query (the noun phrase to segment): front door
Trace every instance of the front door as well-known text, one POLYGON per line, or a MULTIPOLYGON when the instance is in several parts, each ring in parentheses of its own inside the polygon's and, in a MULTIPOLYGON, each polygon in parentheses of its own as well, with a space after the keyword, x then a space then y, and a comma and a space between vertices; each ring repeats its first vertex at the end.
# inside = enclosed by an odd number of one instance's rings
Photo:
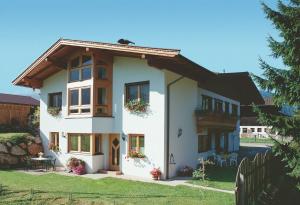
POLYGON ((109 169, 115 171, 119 171, 120 155, 120 146, 119 135, 117 134, 110 134, 109 146, 110 150, 109 161, 109 169))

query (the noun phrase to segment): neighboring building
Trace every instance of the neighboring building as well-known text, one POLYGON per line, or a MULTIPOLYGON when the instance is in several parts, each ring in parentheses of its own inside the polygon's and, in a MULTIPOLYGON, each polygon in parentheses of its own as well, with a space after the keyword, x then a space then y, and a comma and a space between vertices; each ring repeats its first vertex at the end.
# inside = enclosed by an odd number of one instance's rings
POLYGON ((33 108, 34 108, 39 105, 39 101, 33 98, 28 96, 16 95, 0 93, 0 125, 5 125, 26 126, 28 122, 28 117, 33 108))
POLYGON ((40 132, 47 155, 54 155, 63 166, 70 157, 79 158, 86 161, 88 172, 92 173, 101 170, 119 170, 124 174, 151 178, 150 171, 153 167, 159 167, 163 174, 163 178, 174 177, 179 168, 186 165, 196 168, 199 156, 214 151, 237 151, 239 147, 239 130, 240 98, 227 83, 223 82, 227 77, 213 73, 181 55, 179 50, 133 46, 86 41, 60 39, 35 61, 21 74, 12 82, 17 85, 40 89, 41 102, 40 113, 40 132), (60 152, 56 153, 47 149, 50 142, 59 146, 60 152), (146 158, 136 158, 128 157, 134 151, 144 154, 146 158), (131 107, 140 109, 138 113, 127 110, 131 107), (144 102, 150 104, 144 113, 144 102), (138 107, 133 106, 134 102, 138 102, 138 107))
MULTIPOLYGON (((267 138, 271 134, 271 128, 263 125, 262 124, 258 122, 258 118, 257 113, 253 112, 253 108, 250 104, 249 106, 241 106, 241 112, 240 133, 240 137, 250 137, 267 138)), ((279 108, 278 108, 273 105, 261 105, 257 106, 262 110, 262 112, 275 115, 282 115, 279 108)))

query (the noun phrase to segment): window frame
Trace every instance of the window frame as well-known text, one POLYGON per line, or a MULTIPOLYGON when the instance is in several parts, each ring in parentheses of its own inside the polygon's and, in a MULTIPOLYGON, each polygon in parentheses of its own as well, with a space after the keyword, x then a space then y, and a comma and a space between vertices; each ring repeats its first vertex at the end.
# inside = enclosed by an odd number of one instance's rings
POLYGON ((148 97, 147 102, 145 99, 144 102, 148 104, 150 103, 150 81, 139 81, 141 82, 127 83, 125 85, 125 104, 129 102, 130 102, 129 95, 130 97, 129 92, 129 87, 132 86, 137 86, 137 99, 133 99, 136 100, 138 100, 140 102, 142 98, 140 97, 142 96, 141 93, 141 87, 144 85, 148 85, 149 87, 148 93, 148 97))
POLYGON ((68 153, 88 153, 92 154, 93 148, 92 150, 93 144, 90 142, 94 141, 92 139, 92 134, 86 133, 68 133, 68 153), (84 136, 85 138, 88 134, 89 138, 89 143, 90 143, 89 147, 89 151, 82 151, 82 139, 80 139, 84 136), (72 150, 71 147, 71 138, 73 137, 78 137, 77 146, 78 144, 77 150, 72 150))
POLYGON ((94 59, 92 54, 89 53, 85 54, 87 53, 83 54, 77 55, 69 60, 69 64, 68 67, 69 67, 68 72, 68 83, 83 82, 81 81, 91 80, 93 77, 93 71, 94 59), (90 77, 91 78, 83 79, 83 70, 86 68, 90 68, 90 77), (79 79, 77 80, 71 80, 71 72, 78 70, 79 74, 79 79), (91 63, 87 64, 83 64, 83 56, 89 56, 91 59, 91 63), (79 58, 79 62, 78 66, 72 67, 72 61, 76 59, 77 58, 79 58))
POLYGON ((223 101, 215 98, 214 101, 214 112, 219 113, 223 113, 224 112, 223 105, 223 101), (219 109, 219 105, 221 105, 221 110, 217 110, 217 106, 219 109))
POLYGON ((231 114, 235 116, 238 116, 238 107, 240 107, 236 104, 233 104, 232 102, 231 108, 232 106, 231 114), (234 111, 235 109, 235 113, 234 111))
POLYGON ((71 115, 90 115, 92 112, 92 91, 91 86, 82 86, 84 87, 79 87, 69 88, 68 91, 68 114, 71 115), (90 100, 90 104, 82 104, 82 90, 84 89, 90 89, 90 96, 89 94, 90 100), (71 92, 74 90, 78 90, 78 105, 71 105, 71 92), (81 111, 85 109, 89 109, 91 111, 87 112, 83 112, 81 111), (70 112, 73 110, 78 110, 78 112, 74 113, 70 112))
POLYGON ((208 134, 198 134, 197 139, 198 137, 198 153, 201 153, 209 151, 212 149, 212 137, 211 132, 206 133, 208 134))
POLYGON ((55 92, 53 93, 48 93, 48 108, 52 107, 53 108, 59 108, 61 111, 62 107, 62 92, 55 92), (55 106, 51 105, 51 103, 52 99, 50 99, 54 96, 57 96, 55 95, 60 95, 60 106, 55 106))
POLYGON ((132 145, 131 140, 132 137, 137 137, 136 144, 136 149, 135 151, 142 154, 145 154, 145 136, 144 134, 129 134, 128 137, 128 154, 132 152, 133 150, 131 148, 132 145), (140 148, 141 150, 140 142, 140 138, 144 138, 144 151, 142 152, 141 152, 140 148))
POLYGON ((213 108, 212 104, 213 106, 213 98, 207 95, 202 95, 202 100, 201 109, 204 111, 210 111, 210 113, 213 109, 212 106, 213 108))
POLYGON ((49 135, 49 142, 52 143, 53 143, 53 145, 58 147, 59 149, 59 132, 50 132, 49 135))

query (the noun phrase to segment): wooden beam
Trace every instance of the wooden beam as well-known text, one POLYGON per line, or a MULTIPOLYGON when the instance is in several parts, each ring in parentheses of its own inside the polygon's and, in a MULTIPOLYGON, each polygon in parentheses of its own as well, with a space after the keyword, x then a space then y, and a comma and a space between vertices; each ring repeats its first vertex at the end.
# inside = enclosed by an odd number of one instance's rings
POLYGON ((29 77, 26 77, 21 80, 23 81, 30 86, 30 87, 39 89, 40 88, 43 86, 43 82, 41 80, 28 78, 29 77))
POLYGON ((59 59, 52 57, 48 57, 44 60, 48 62, 49 62, 56 67, 60 69, 65 69, 66 71, 67 67, 67 62, 65 62, 59 59))

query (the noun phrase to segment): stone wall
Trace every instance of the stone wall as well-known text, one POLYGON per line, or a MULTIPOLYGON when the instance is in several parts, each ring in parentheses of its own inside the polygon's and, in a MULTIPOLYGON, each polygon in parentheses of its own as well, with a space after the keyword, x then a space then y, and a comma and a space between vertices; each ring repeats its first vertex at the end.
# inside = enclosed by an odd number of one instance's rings
POLYGON ((26 159, 26 157, 32 157, 37 156, 39 152, 43 152, 43 148, 41 138, 38 136, 34 137, 34 136, 29 135, 23 138, 25 139, 20 142, 15 144, 9 141, 0 143, 0 168, 19 167, 23 165, 24 159, 26 159))

